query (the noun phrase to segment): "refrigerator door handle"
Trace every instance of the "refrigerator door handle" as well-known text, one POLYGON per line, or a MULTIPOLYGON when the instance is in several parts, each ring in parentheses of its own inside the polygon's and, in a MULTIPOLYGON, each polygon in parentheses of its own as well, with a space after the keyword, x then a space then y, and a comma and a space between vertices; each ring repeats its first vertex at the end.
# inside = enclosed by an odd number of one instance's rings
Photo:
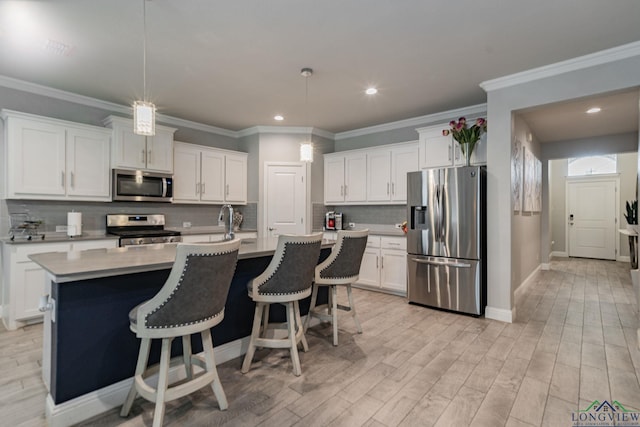
POLYGON ((470 268, 471 264, 460 262, 435 261, 429 260, 420 259, 416 258, 412 258, 412 261, 422 264, 425 264, 437 266, 442 266, 460 268, 470 268))

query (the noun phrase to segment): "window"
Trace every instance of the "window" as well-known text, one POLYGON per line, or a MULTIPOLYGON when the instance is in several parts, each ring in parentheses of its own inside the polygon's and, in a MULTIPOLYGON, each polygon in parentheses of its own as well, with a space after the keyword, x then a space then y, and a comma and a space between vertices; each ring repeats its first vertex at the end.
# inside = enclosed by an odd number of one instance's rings
POLYGON ((568 158, 568 176, 578 176, 617 173, 617 154, 607 154, 609 155, 590 156, 586 157, 572 158, 568 158))

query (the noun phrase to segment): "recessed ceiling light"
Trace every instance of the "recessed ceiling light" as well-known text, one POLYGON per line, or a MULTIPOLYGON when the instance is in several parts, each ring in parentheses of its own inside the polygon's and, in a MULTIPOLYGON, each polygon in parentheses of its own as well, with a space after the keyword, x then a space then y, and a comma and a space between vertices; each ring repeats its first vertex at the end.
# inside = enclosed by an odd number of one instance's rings
POLYGON ((274 115, 274 120, 279 121, 283 121, 284 119, 285 118, 281 115, 276 115, 275 117, 274 115))
POLYGON ((365 89, 365 93, 368 95, 373 95, 377 93, 379 91, 376 88, 372 87, 365 89))
POLYGON ((597 113, 601 111, 601 108, 599 107, 593 107, 585 111, 589 114, 592 114, 597 113))

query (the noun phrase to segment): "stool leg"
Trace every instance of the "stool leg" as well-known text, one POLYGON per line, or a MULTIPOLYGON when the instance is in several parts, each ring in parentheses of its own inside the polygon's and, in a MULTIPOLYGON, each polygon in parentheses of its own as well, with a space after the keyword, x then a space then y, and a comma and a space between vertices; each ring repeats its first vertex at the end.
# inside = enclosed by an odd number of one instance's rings
POLYGON ((333 334, 333 345, 336 346, 338 345, 338 319, 337 296, 337 285, 331 285, 330 293, 332 296, 331 300, 332 304, 332 312, 333 334))
POLYGON ((300 340, 302 344, 303 349, 304 353, 308 351, 308 344, 306 340, 305 334, 305 330, 302 324, 299 306, 299 302, 297 299, 294 303, 294 308, 296 324, 295 328, 296 334, 301 333, 301 337, 300 340))
POLYGON ((318 286, 315 282, 312 286, 312 293, 310 305, 309 309, 304 325, 304 331, 306 332, 310 324, 311 319, 313 315, 313 309, 315 308, 317 301, 318 286))
POLYGON ((260 336, 265 337, 266 337, 268 327, 270 310, 270 304, 264 303, 263 314, 262 319, 262 332, 260 336))
POLYGON ((190 381, 193 377, 193 369, 191 361, 192 352, 191 347, 191 335, 187 335, 182 337, 183 353, 183 362, 185 366, 186 374, 186 378, 190 381))
POLYGON ((142 337, 140 346, 138 359, 134 376, 132 385, 127 397, 121 409, 120 416, 127 417, 137 394, 136 383, 136 378, 143 375, 146 369, 148 360, 151 342, 151 339, 142 337))
POLYGON ((255 352, 255 341, 260 335, 261 324, 262 313, 263 315, 264 304, 257 301, 254 315, 254 319, 251 336, 248 348, 242 365, 241 372, 246 373, 250 370, 252 359, 255 352))
POLYGON ((357 331, 361 335, 362 331, 361 325, 357 316, 353 298, 351 284, 346 285, 349 303, 351 310, 351 315, 352 315, 356 325, 357 331))
POLYGON ((295 327, 295 321, 294 306, 293 302, 287 302, 286 305, 287 311, 288 337, 290 341, 290 350, 293 367, 293 372, 295 376, 301 376, 301 369, 299 357, 297 349, 297 343, 295 327))
POLYGON ((168 376, 171 347, 172 338, 163 338, 162 341, 161 356, 159 366, 159 372, 158 383, 156 393, 156 402, 153 421, 153 427, 160 427, 163 425, 163 421, 165 409, 165 396, 168 385, 168 376))
POLYGON ((227 399, 218 375, 214 356, 213 343, 210 330, 208 329, 201 333, 202 340, 205 357, 207 372, 214 372, 214 378, 211 385, 221 410, 226 410, 228 407, 227 399))

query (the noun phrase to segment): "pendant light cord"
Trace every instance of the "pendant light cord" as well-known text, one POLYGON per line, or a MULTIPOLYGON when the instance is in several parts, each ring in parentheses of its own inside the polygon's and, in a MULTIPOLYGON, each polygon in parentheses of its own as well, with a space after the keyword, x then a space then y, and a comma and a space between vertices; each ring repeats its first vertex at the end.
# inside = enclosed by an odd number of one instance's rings
POLYGON ((143 4, 143 101, 147 103, 146 80, 146 63, 147 39, 146 16, 146 0, 142 0, 143 4))

